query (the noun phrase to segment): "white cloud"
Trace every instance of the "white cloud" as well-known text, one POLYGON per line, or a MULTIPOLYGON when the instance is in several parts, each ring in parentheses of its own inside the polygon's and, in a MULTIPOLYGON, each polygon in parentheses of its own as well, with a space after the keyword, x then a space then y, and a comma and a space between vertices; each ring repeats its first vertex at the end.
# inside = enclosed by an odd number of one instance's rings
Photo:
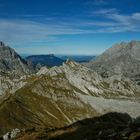
POLYGON ((79 34, 87 32, 87 31, 77 28, 75 28, 71 26, 64 25, 58 24, 44 24, 36 22, 24 20, 2 20, 1 18, 0 23, 0 39, 8 42, 12 42, 13 41, 18 43, 23 42, 28 42, 41 39, 49 39, 48 35, 49 36, 54 35, 74 34, 79 34))
POLYGON ((122 25, 122 29, 123 27, 124 26, 129 28, 129 31, 140 31, 140 13, 134 13, 130 15, 115 14, 111 14, 105 15, 108 17, 106 18, 112 19, 112 20, 117 22, 118 23, 122 25))
POLYGON ((92 18, 93 17, 98 16, 98 20, 104 21, 104 22, 100 22, 99 26, 102 23, 106 26, 102 26, 106 28, 102 29, 104 28, 99 28, 101 29, 97 31, 100 32, 104 32, 108 33, 113 32, 111 33, 118 32, 128 32, 126 31, 135 32, 140 32, 140 14, 139 12, 128 14, 120 14, 118 10, 115 8, 113 8, 109 9, 101 9, 96 11, 92 11, 90 14, 92 18))
POLYGON ((139 12, 135 13, 133 13, 130 15, 126 15, 120 14, 116 12, 117 13, 113 12, 117 10, 114 9, 110 10, 106 10, 100 10, 100 13, 105 13, 100 15, 101 17, 97 19, 95 21, 93 15, 93 19, 88 20, 86 19, 78 19, 74 19, 56 22, 52 21, 47 23, 41 23, 33 21, 12 19, 13 20, 7 19, 0 19, 0 40, 6 41, 7 42, 11 44, 25 44, 41 40, 52 41, 56 41, 56 35, 64 35, 83 34, 104 33, 128 32, 126 31, 134 32, 140 32, 140 14, 139 12), (101 18, 101 21, 99 21, 100 19, 101 18))
POLYGON ((94 11, 90 14, 95 15, 106 14, 117 13, 119 11, 115 8, 112 8, 108 9, 102 9, 95 11, 94 11))
MULTIPOLYGON (((98 29, 91 29, 94 27, 100 27, 115 26, 115 23, 111 22, 102 22, 92 21, 86 22, 88 21, 75 20, 75 22, 71 21, 66 22, 60 22, 55 24, 47 23, 45 24, 31 21, 25 20, 7 20, 1 19, 0 22, 0 32, 1 30, 0 36, 0 40, 2 40, 10 43, 14 41, 14 42, 19 43, 28 42, 32 42, 36 40, 45 39, 49 41, 50 41, 50 36, 57 35, 65 35, 78 34, 82 34, 95 33, 99 32, 98 29), (86 28, 88 27, 89 29, 86 28)), ((52 37, 51 40, 52 42, 52 37)))

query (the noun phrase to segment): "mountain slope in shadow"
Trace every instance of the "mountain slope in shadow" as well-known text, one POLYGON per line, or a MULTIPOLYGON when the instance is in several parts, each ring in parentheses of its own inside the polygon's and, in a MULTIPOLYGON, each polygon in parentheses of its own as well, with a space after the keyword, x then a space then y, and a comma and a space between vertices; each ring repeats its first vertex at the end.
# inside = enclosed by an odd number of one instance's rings
POLYGON ((26 132, 22 132, 17 138, 17 140, 26 140, 30 139, 35 140, 139 140, 140 136, 140 118, 135 119, 135 120, 131 118, 128 114, 117 113, 113 112, 115 113, 109 113, 102 116, 89 119, 82 120, 75 123, 69 126, 58 129, 54 129, 50 130, 46 129, 38 130, 34 128, 34 129, 27 130, 26 132))

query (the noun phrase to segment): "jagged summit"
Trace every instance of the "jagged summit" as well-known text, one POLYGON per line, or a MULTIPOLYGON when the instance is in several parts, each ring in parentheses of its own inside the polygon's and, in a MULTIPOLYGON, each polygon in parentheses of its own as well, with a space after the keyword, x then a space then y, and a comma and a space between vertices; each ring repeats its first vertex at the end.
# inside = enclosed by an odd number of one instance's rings
POLYGON ((72 62, 72 61, 69 57, 66 61, 66 63, 68 63, 72 62))
POLYGON ((87 65, 89 67, 95 70, 104 77, 109 77, 117 74, 122 75, 126 77, 132 78, 135 79, 140 73, 140 41, 136 41, 134 40, 128 43, 122 42, 119 44, 117 44, 107 50, 102 54, 95 60, 90 61, 87 65))
POLYGON ((66 60, 67 61, 63 63, 65 64, 73 67, 74 66, 78 66, 80 64, 76 62, 69 58, 66 60))
POLYGON ((27 73, 31 72, 31 68, 25 60, 21 58, 19 54, 15 52, 15 50, 6 45, 5 44, 5 43, 1 41, 0 44, 0 71, 6 72, 8 71, 17 73, 21 74, 22 73, 27 73))

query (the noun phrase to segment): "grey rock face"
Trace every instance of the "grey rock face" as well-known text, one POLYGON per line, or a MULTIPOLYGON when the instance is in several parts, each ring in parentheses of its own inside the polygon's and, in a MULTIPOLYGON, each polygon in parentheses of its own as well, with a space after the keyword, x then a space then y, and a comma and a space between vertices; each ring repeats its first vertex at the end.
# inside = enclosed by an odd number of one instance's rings
POLYGON ((3 72, 11 71, 16 73, 17 74, 26 73, 30 73, 32 71, 32 67, 28 65, 27 61, 26 61, 19 56, 14 50, 7 46, 2 42, 0 42, 0 71, 3 72))
POLYGON ((137 81, 138 85, 139 84, 140 78, 140 41, 132 41, 128 43, 123 42, 119 44, 114 45, 114 46, 106 51, 95 60, 91 61, 87 64, 85 65, 91 68, 100 74, 104 77, 110 77, 114 75, 121 75, 123 76, 131 79, 137 81))
POLYGON ((28 75, 26 76, 21 76, 16 78, 15 76, 14 78, 12 72, 11 74, 9 73, 0 73, 0 98, 7 93, 13 93, 18 89, 19 89, 27 83, 26 78, 27 80, 28 75))
POLYGON ((27 75, 33 73, 34 71, 34 70, 31 64, 30 64, 19 56, 14 50, 7 46, 2 42, 0 42, 0 96, 5 94, 6 93, 12 93, 24 85, 25 82, 21 80, 23 77, 23 75, 27 75))

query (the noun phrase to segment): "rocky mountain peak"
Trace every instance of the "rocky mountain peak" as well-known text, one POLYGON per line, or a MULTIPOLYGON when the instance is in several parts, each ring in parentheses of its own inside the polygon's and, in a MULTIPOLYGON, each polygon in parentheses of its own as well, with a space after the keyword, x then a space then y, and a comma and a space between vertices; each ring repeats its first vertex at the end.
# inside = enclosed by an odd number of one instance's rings
POLYGON ((74 67, 74 66, 78 66, 79 64, 72 60, 68 58, 64 64, 74 67))
POLYGON ((113 46, 106 51, 104 52, 106 52, 110 49, 116 51, 114 50, 119 49, 121 51, 125 50, 126 51, 132 51, 132 49, 139 48, 140 50, 140 41, 134 40, 133 40, 129 42, 122 42, 119 44, 117 44, 113 46))
POLYGON ((41 75, 45 74, 50 70, 45 66, 41 67, 41 68, 37 73, 37 75, 41 75))
POLYGON ((31 71, 32 71, 30 66, 28 65, 27 61, 20 57, 20 55, 13 49, 6 45, 5 44, 5 43, 1 41, 0 44, 0 71, 8 72, 7 71, 18 73, 20 74, 23 73, 27 73, 31 71))
POLYGON ((95 70, 95 71, 103 76, 108 77, 109 75, 109 77, 117 74, 118 75, 122 75, 128 78, 131 78, 136 80, 136 76, 138 82, 140 78, 137 77, 140 73, 139 74, 140 68, 140 41, 133 40, 133 41, 127 43, 123 42, 120 43, 115 45, 107 50, 102 54, 99 56, 98 56, 96 60, 93 60, 87 64, 87 66, 95 70))

